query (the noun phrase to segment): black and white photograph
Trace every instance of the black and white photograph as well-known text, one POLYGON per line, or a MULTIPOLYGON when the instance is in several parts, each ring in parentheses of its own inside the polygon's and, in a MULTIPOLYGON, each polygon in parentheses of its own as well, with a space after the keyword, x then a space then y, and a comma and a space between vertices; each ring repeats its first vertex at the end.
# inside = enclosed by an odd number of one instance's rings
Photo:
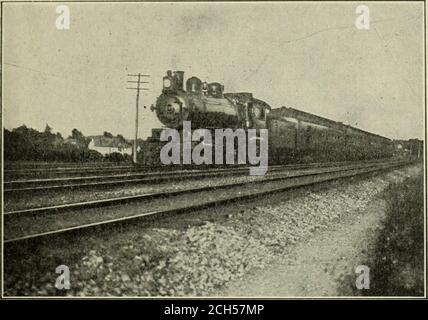
MULTIPOLYGON (((426 64, 425 1, 194 1, 162 2, 80 1, 1 1, 2 224, 1 287, 2 299, 103 299, 107 298, 160 299, 170 298, 279 299, 426 299, 426 64)), ((206 308, 179 307, 174 299, 162 312, 165 316, 183 315, 197 319, 203 314, 258 316, 266 311, 262 303, 211 306, 206 308)))

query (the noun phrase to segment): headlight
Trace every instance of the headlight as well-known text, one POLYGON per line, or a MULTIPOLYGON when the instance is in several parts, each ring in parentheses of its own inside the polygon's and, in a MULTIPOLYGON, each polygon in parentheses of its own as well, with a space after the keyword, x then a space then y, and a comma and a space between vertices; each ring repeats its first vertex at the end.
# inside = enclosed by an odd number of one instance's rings
POLYGON ((165 79, 163 84, 165 88, 169 88, 171 86, 171 82, 170 79, 165 79))

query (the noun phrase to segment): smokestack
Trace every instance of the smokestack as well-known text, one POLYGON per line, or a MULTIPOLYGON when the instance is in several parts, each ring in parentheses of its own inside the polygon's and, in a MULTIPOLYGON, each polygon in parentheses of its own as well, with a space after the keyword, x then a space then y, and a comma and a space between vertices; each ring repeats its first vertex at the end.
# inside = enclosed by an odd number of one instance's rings
POLYGON ((184 82, 184 71, 175 71, 174 74, 175 79, 177 88, 183 90, 184 82))

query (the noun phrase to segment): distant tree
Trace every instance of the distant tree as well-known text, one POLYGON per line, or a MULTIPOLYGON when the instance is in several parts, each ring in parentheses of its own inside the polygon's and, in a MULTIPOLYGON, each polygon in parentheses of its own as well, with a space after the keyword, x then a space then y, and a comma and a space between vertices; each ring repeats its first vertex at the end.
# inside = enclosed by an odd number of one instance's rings
POLYGON ((105 159, 108 161, 117 162, 121 162, 125 160, 125 158, 122 154, 117 152, 112 152, 114 153, 107 154, 105 155, 105 159))
POLYGON ((126 141, 126 139, 122 136, 124 135, 118 134, 117 137, 118 138, 120 142, 125 143, 126 141))
POLYGON ((72 131, 71 139, 75 139, 79 141, 79 140, 83 140, 85 138, 83 134, 77 129, 75 127, 72 131))
POLYGON ((75 140, 78 146, 82 148, 87 148, 88 145, 90 141, 90 139, 84 136, 83 133, 78 130, 79 129, 74 128, 72 131, 72 133, 71 138, 75 140))
POLYGON ((87 155, 86 159, 89 161, 93 161, 97 160, 98 161, 103 160, 103 155, 100 153, 94 150, 89 150, 86 155, 87 155))
POLYGON ((113 135, 109 132, 104 131, 103 135, 104 137, 113 138, 113 135))
POLYGON ((52 134, 52 128, 47 125, 44 131, 41 132, 23 125, 12 130, 4 129, 4 159, 10 161, 89 161, 102 160, 103 156, 98 152, 88 149, 89 139, 85 137, 79 130, 73 128, 72 136, 78 143, 75 145, 66 143, 60 133, 52 134))
POLYGON ((12 130, 12 132, 24 135, 28 134, 32 129, 26 128, 28 127, 24 124, 25 125, 21 125, 21 126, 16 128, 12 130))
POLYGON ((49 134, 53 133, 52 132, 52 129, 47 123, 45 127, 44 133, 49 134))

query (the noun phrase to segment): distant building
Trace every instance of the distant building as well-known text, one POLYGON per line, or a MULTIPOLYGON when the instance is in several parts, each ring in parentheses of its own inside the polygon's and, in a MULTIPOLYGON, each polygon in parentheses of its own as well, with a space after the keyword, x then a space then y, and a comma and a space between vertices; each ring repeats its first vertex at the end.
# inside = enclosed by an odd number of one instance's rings
POLYGON ((104 155, 112 153, 120 153, 123 155, 127 154, 132 156, 132 144, 125 140, 118 137, 95 136, 91 136, 90 139, 91 139, 88 147, 90 150, 94 150, 104 155))

